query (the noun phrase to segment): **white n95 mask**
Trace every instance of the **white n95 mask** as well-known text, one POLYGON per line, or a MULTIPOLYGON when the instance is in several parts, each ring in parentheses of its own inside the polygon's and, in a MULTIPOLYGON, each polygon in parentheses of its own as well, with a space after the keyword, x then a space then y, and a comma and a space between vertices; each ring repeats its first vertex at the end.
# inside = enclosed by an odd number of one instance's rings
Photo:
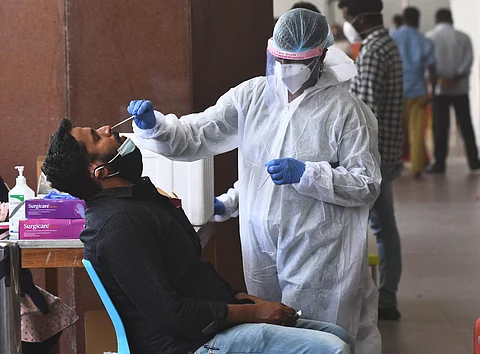
MULTIPOLYGON (((362 39, 360 35, 350 22, 346 21, 345 21, 343 26, 343 30, 344 34, 348 41, 352 44, 354 44, 362 42, 362 39)), ((356 19, 351 22, 355 22, 356 19)))
MULTIPOLYGON (((308 65, 297 63, 281 64, 278 60, 275 64, 275 73, 277 80, 281 80, 287 88, 290 93, 295 94, 303 85, 310 77, 312 72, 308 65)), ((314 60, 309 65, 315 62, 314 60)), ((318 62, 317 58, 316 62, 318 62)))

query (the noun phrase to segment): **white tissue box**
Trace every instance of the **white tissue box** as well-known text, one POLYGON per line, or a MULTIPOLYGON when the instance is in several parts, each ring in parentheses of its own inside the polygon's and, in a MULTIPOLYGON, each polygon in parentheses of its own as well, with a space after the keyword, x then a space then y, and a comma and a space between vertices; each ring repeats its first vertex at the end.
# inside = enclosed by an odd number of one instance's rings
MULTIPOLYGON (((214 188, 214 176, 213 157, 193 162, 187 162, 173 161, 150 151, 139 147, 143 157, 143 171, 142 175, 150 177, 153 184, 170 194, 175 194, 181 199, 183 208, 192 225, 197 226, 205 225, 209 221, 213 214, 214 188)), ((124 136, 129 137, 139 146, 137 139, 133 133, 120 133, 124 136)))

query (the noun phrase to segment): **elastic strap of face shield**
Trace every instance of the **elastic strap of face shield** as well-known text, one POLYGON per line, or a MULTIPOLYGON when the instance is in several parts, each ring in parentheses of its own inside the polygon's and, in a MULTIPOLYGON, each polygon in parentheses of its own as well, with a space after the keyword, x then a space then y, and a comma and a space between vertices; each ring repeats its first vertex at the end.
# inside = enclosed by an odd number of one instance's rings
POLYGON ((324 51, 324 47, 328 39, 328 36, 319 46, 304 52, 291 52, 282 50, 277 48, 272 38, 268 39, 267 48, 268 52, 274 56, 279 58, 291 60, 304 60, 313 58, 322 55, 324 51))

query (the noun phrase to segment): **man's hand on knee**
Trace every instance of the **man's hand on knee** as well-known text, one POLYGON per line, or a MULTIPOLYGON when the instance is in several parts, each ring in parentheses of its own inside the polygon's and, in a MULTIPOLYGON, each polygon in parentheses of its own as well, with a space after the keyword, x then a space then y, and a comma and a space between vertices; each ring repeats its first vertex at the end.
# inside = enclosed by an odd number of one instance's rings
POLYGON ((278 302, 265 301, 260 299, 261 301, 254 304, 238 305, 228 305, 229 312, 227 319, 227 323, 231 324, 254 323, 263 323, 287 326, 292 327, 296 326, 297 322, 299 316, 294 309, 278 302))

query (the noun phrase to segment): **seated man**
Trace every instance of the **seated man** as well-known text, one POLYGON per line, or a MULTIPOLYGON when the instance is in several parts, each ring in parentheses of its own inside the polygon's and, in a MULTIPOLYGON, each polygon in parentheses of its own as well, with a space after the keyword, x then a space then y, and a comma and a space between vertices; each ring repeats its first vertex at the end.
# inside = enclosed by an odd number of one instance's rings
POLYGON ((64 119, 51 138, 50 145, 42 169, 54 188, 87 200, 86 227, 80 237, 85 246, 85 258, 91 261, 123 320, 132 354, 207 353, 214 347, 220 349, 215 353, 353 353, 353 343, 347 332, 335 325, 299 319, 296 310, 280 303, 269 302, 232 289, 216 272, 210 263, 201 260, 200 240, 182 210, 173 206, 169 199, 160 195, 148 178, 142 178, 142 155, 132 141, 112 131, 109 126, 95 130, 88 128, 73 128, 70 120, 64 119))

